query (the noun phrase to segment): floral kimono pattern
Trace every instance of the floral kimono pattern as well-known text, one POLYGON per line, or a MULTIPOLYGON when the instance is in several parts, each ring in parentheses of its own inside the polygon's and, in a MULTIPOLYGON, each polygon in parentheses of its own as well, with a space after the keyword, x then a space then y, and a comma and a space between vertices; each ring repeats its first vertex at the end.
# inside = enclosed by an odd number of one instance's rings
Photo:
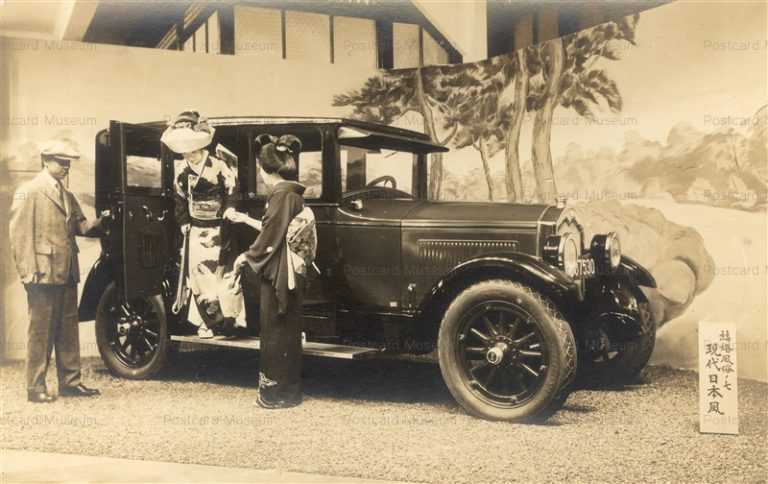
POLYGON ((189 264, 188 283, 193 295, 189 310, 188 320, 197 327, 205 323, 208 327, 217 325, 226 317, 237 317, 237 324, 245 326, 242 294, 233 296, 230 281, 233 272, 219 265, 219 257, 222 243, 221 238, 221 224, 224 211, 234 205, 234 197, 236 190, 236 176, 234 171, 223 161, 210 155, 204 150, 204 160, 194 168, 183 160, 177 161, 175 173, 175 205, 176 219, 179 225, 190 224, 189 244, 189 264))

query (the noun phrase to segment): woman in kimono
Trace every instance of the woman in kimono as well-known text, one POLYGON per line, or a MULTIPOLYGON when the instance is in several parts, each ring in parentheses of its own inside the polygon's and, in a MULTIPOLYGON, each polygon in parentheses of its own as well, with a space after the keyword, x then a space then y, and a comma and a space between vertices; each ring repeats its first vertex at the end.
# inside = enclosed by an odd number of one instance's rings
MULTIPOLYGON (((188 285, 192 293, 188 314, 188 321, 198 327, 198 337, 210 339, 214 335, 210 326, 221 323, 225 317, 234 315, 222 313, 223 298, 233 296, 227 281, 233 274, 220 264, 221 236, 221 226, 223 219, 239 222, 248 217, 235 211, 236 173, 223 161, 211 155, 206 148, 211 144, 215 130, 207 124, 207 120, 194 111, 185 111, 175 118, 160 140, 174 152, 183 155, 183 160, 177 161, 174 180, 175 192, 175 216, 183 234, 188 237, 188 285)), ((227 299, 227 307, 233 307, 237 317, 235 326, 245 327, 244 303, 241 294, 233 301, 227 299)))
POLYGON ((294 136, 287 135, 277 138, 267 135, 261 135, 255 139, 259 156, 259 172, 269 191, 261 232, 248 250, 239 256, 235 262, 235 271, 248 267, 253 271, 249 280, 258 280, 260 284, 260 299, 259 316, 261 345, 258 404, 265 408, 284 408, 298 405, 302 399, 301 371, 302 357, 301 332, 301 306, 305 281, 302 276, 296 274, 293 288, 289 289, 289 269, 286 236, 290 222, 304 207, 303 196, 305 187, 297 182, 297 161, 301 146, 300 140, 294 136))

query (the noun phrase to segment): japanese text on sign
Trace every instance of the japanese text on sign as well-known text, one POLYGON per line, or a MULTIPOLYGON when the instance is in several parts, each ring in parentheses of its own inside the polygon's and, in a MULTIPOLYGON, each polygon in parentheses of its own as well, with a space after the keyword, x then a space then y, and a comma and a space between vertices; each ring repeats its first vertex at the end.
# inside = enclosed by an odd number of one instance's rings
POLYGON ((727 323, 701 322, 699 326, 699 354, 700 432, 705 433, 715 433, 738 434, 737 368, 736 363, 736 336, 735 325, 727 323))

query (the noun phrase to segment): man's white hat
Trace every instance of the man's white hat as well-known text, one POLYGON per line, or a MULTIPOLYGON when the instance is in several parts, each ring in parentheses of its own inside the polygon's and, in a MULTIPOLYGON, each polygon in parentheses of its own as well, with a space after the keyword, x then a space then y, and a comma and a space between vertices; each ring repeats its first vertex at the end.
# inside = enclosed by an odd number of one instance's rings
POLYGON ((71 160, 75 160, 79 159, 81 155, 74 145, 69 140, 54 140, 45 144, 42 148, 40 153, 43 157, 64 159, 71 160))

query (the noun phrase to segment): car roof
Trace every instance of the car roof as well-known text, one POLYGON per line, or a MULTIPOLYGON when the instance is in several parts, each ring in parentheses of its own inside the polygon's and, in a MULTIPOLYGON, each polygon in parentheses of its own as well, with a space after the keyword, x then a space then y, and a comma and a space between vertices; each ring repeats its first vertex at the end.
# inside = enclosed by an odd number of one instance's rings
MULTIPOLYGON (((367 130, 385 133, 421 141, 430 141, 429 136, 424 133, 412 130, 376 123, 341 117, 315 117, 293 116, 288 117, 270 116, 230 116, 226 117, 208 117, 209 124, 214 127, 221 126, 246 125, 261 125, 308 124, 334 124, 361 128, 367 130)), ((168 125, 167 120, 141 123, 137 123, 138 125, 164 127, 168 125)))
MULTIPOLYGON (((216 127, 230 126, 289 125, 303 126, 312 125, 334 125, 340 128, 348 127, 357 130, 359 135, 366 138, 370 142, 378 143, 377 146, 393 149, 411 150, 422 153, 439 152, 447 152, 448 148, 432 142, 427 134, 411 130, 370 122, 338 117, 302 117, 243 116, 239 117, 212 117, 207 119, 210 125, 216 127)), ((146 122, 139 125, 160 129, 164 129, 167 125, 167 121, 146 122)), ((371 145, 360 139, 347 139, 346 144, 363 148, 371 145)))

